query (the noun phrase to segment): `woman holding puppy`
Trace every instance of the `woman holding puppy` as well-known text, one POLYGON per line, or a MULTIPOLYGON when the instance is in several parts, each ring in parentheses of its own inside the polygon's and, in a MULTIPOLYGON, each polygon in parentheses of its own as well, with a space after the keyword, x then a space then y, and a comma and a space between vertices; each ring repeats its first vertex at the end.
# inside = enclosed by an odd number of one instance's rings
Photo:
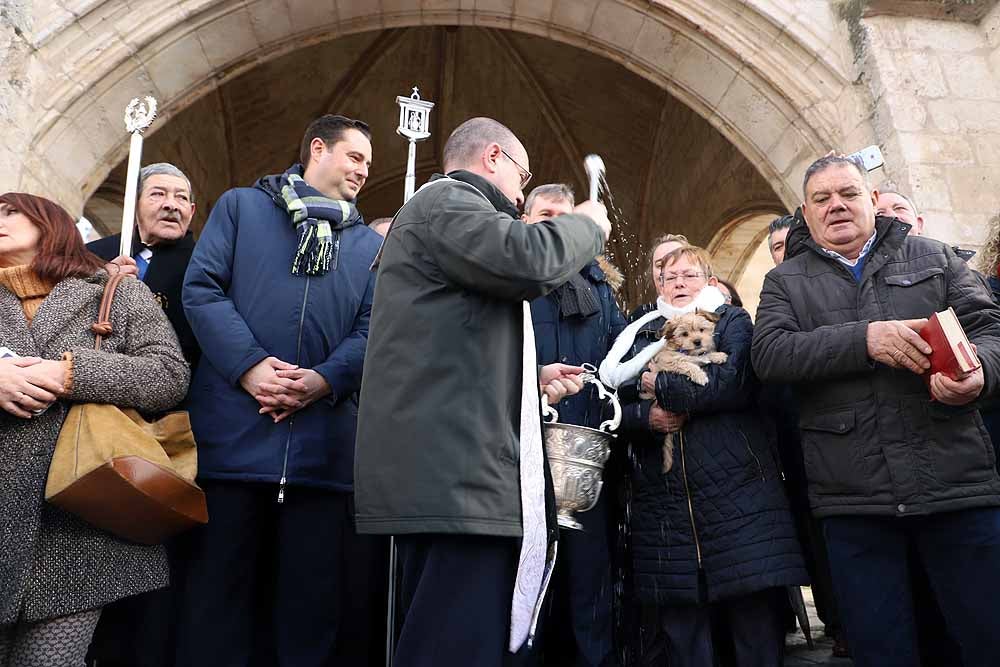
POLYGON ((704 249, 685 245, 668 253, 657 278, 658 302, 622 332, 600 369, 602 380, 618 388, 625 415, 623 426, 633 447, 631 524, 634 585, 639 599, 665 639, 663 655, 645 655, 646 664, 666 664, 672 667, 710 667, 714 661, 709 616, 717 612, 726 617, 732 638, 714 637, 716 643, 731 641, 737 666, 781 667, 785 632, 776 605, 786 586, 806 584, 808 580, 767 430, 756 408, 757 381, 750 365, 751 319, 744 309, 725 304, 704 249))

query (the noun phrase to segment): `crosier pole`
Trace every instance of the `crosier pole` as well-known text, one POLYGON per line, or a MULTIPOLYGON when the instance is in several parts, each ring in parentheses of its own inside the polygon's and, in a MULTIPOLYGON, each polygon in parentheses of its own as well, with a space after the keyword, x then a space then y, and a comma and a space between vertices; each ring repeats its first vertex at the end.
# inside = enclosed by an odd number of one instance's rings
POLYGON ((155 120, 157 105, 154 97, 133 98, 126 109, 124 118, 127 131, 131 134, 121 229, 120 255, 130 257, 132 253, 132 242, 134 230, 136 201, 143 141, 142 133, 155 120))

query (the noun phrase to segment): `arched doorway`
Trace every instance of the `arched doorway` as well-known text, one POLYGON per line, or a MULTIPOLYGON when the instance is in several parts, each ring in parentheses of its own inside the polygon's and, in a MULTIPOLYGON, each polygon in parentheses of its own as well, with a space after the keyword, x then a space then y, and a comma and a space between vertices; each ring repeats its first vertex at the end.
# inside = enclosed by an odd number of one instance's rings
MULTIPOLYGON (((843 68, 814 35, 815 27, 766 3, 726 0, 713 3, 657 0, 639 8, 624 0, 530 2, 419 0, 310 2, 306 0, 194 1, 176 5, 110 0, 92 2, 74 16, 58 11, 38 49, 40 86, 47 85, 49 113, 40 115, 32 140, 36 150, 21 168, 21 187, 51 194, 79 212, 96 191, 90 212, 114 200, 115 170, 128 148, 119 117, 129 97, 150 92, 160 99, 163 116, 149 136, 147 162, 156 146, 184 136, 190 142, 174 141, 174 152, 207 194, 268 172, 254 155, 266 153, 287 162, 295 143, 273 130, 273 118, 300 125, 323 106, 372 119, 415 82, 440 106, 435 112, 435 143, 464 115, 492 114, 514 126, 530 146, 553 134, 551 146, 535 153, 534 171, 580 184, 579 156, 618 143, 623 157, 609 165, 609 176, 626 218, 669 225, 686 217, 698 222, 683 224, 693 241, 707 244, 724 220, 704 207, 732 173, 758 189, 748 199, 764 197, 779 206, 794 204, 796 184, 809 159, 833 146, 871 133, 861 121, 843 118, 837 107, 854 94, 843 68), (286 74, 305 70, 320 97, 301 105, 302 90, 280 92, 272 83, 275 70, 286 74), (459 105, 479 93, 465 72, 494 72, 491 88, 518 95, 459 105), (394 74, 367 81, 365 88, 380 108, 358 106, 357 84, 379 69, 394 74), (248 148, 237 156, 215 141, 221 135, 248 148), (527 107, 532 113, 521 128, 514 118, 527 107), (204 155, 222 152, 226 158, 205 164, 204 155), (674 149, 686 140, 686 154, 674 149)), ((391 130, 377 123, 376 161, 387 171, 374 174, 363 195, 372 201, 397 197, 404 154, 391 130)), ((620 240, 617 254, 628 264, 652 231, 649 222, 635 222, 634 238, 620 240)), ((422 176, 431 170, 436 148, 420 148, 422 176)), ((213 195, 200 197, 204 213, 213 195)), ((718 211, 744 203, 726 201, 718 211)))
MULTIPOLYGON (((750 201, 777 211, 782 205, 776 193, 753 165, 709 123, 670 94, 604 57, 543 38, 486 27, 415 27, 351 35, 281 56, 231 79, 174 116, 146 141, 144 162, 170 161, 184 168, 195 184, 200 207, 194 227, 199 230, 217 196, 230 187, 249 186, 263 174, 280 172, 296 160, 301 133, 310 120, 323 113, 338 112, 365 119, 374 129, 374 162, 370 178, 359 198, 359 207, 368 220, 393 214, 401 202, 407 145, 394 132, 398 115, 394 97, 414 82, 421 83, 424 97, 438 102, 432 115, 433 139, 420 145, 417 178, 422 182, 439 168, 444 139, 457 122, 475 115, 493 115, 510 126, 528 147, 536 183, 567 182, 582 194, 585 190, 581 156, 596 151, 605 159, 618 227, 610 245, 615 260, 630 278, 624 298, 634 306, 643 298, 645 275, 640 268, 648 241, 661 233, 684 233, 695 243, 707 245, 730 210, 750 201), (337 55, 346 51, 357 56, 338 62, 337 55), (598 83, 601 94, 587 87, 598 83)), ((106 231, 116 230, 124 184, 124 161, 119 163, 84 206, 88 219, 106 231)))

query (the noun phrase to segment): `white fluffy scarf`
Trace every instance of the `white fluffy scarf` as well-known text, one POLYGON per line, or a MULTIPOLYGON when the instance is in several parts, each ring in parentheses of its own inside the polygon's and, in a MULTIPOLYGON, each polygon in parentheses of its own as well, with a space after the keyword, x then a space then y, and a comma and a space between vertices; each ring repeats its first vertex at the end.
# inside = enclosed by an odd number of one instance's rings
POLYGON ((599 372, 600 378, 605 384, 617 389, 621 384, 639 376, 647 367, 648 363, 665 344, 663 339, 658 340, 642 349, 633 358, 626 362, 622 362, 623 357, 629 352, 637 334, 647 323, 660 317, 670 320, 677 316, 699 310, 713 312, 726 302, 721 290, 714 286, 705 286, 691 303, 679 308, 672 306, 661 297, 657 298, 656 309, 648 313, 626 327, 616 339, 608 354, 600 365, 599 372))

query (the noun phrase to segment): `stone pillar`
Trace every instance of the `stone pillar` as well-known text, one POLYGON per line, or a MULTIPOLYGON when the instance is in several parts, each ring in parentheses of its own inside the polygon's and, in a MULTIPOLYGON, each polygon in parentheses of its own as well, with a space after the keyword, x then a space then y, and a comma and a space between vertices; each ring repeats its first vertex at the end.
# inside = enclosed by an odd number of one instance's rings
POLYGON ((875 130, 886 159, 884 177, 913 199, 926 220, 926 235, 965 246, 977 246, 983 242, 987 220, 1000 211, 1000 19, 1000 5, 984 16, 972 16, 969 22, 880 12, 861 17, 855 45, 875 103, 875 130))
POLYGON ((32 120, 21 102, 31 94, 28 67, 31 49, 26 36, 31 31, 30 2, 26 0, 0 0, 0 125, 3 129, 0 145, 0 192, 17 190, 23 162, 23 153, 27 146, 33 129, 32 120))

